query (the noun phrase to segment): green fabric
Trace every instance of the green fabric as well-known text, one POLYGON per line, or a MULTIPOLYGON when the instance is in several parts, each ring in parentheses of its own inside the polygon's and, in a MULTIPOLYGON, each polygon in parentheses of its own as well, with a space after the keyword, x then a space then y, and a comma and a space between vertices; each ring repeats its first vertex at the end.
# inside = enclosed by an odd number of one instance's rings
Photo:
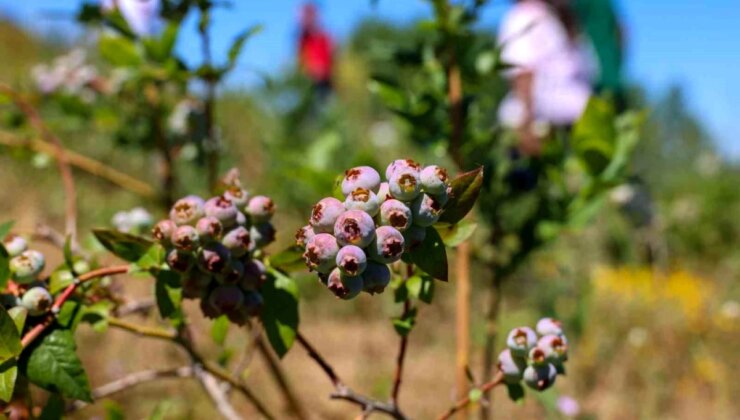
POLYGON ((585 33, 592 43, 596 53, 600 69, 600 73, 596 85, 597 90, 620 94, 622 87, 622 79, 621 72, 623 57, 618 20, 611 0, 575 0, 573 5, 580 24, 585 33))

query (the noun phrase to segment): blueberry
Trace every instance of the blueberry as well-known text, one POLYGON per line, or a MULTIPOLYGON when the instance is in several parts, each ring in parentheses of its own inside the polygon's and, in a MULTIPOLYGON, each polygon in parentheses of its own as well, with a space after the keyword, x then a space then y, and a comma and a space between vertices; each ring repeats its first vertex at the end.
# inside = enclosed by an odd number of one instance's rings
POLYGON ((411 169, 417 172, 421 171, 421 165, 418 163, 410 159, 400 159, 392 162, 387 168, 385 174, 387 180, 390 180, 396 171, 402 169, 411 169))
POLYGON ((172 235, 177 228, 176 223, 170 220, 162 220, 155 225, 152 230, 152 235, 155 240, 159 243, 163 245, 168 245, 171 243, 171 239, 172 235))
POLYGON ((193 259, 191 254, 180 251, 175 248, 168 253, 166 257, 166 261, 169 267, 174 271, 182 273, 187 272, 193 265, 193 259))
POLYGON ((276 209, 274 202, 269 197, 263 196, 256 196, 250 199, 245 209, 246 213, 250 216, 252 223, 262 223, 270 221, 274 214, 276 209))
POLYGON ((524 358, 514 357, 509 349, 505 349, 499 354, 497 368, 504 376, 505 382, 509 384, 515 384, 521 381, 523 373, 526 367, 526 361, 524 358))
POLYGON ((540 347, 535 345, 529 352, 528 359, 533 366, 542 366, 547 364, 546 355, 545 351, 540 347))
POLYGON ((299 247, 304 248, 309 240, 316 234, 312 226, 308 225, 298 229, 295 235, 296 245, 299 247))
POLYGON ((332 197, 328 197, 319 201, 313 208, 309 222, 313 229, 317 233, 333 233, 336 221, 346 210, 343 203, 337 199, 332 197))
POLYGON ((249 231, 251 238, 252 244, 252 248, 256 249, 260 249, 265 247, 275 241, 276 237, 276 232, 274 226, 268 222, 264 222, 251 226, 249 231))
POLYGON ((239 226, 225 234, 221 242, 231 253, 234 257, 240 257, 246 254, 250 249, 250 238, 251 240, 250 232, 245 227, 239 226))
POLYGON ((198 263, 202 270, 213 274, 221 273, 226 268, 231 255, 229 250, 223 244, 216 242, 212 242, 205 245, 200 251, 198 257, 198 263))
POLYGON ((335 237, 326 233, 321 233, 316 235, 308 241, 305 252, 303 256, 309 269, 314 270, 320 273, 329 274, 336 264, 336 258, 339 248, 335 237))
POLYGON ((420 175, 420 180, 423 190, 429 194, 433 194, 433 195, 445 193, 449 184, 449 178, 446 169, 435 165, 430 165, 421 170, 420 175))
POLYGON ((393 198, 393 196, 391 195, 388 182, 382 182, 379 187, 378 191, 376 194, 378 202, 382 205, 382 203, 388 200, 393 198))
POLYGON ((419 195, 421 188, 418 172, 409 168, 399 169, 394 172, 389 180, 389 190, 393 197, 402 201, 412 201, 419 195))
POLYGON ((549 335, 559 335, 563 334, 562 326, 561 322, 552 318, 547 318, 547 317, 539 320, 536 325, 536 332, 542 336, 549 335))
POLYGON ((507 337, 506 345, 510 349, 515 357, 527 357, 529 352, 537 343, 537 337, 535 331, 528 327, 520 327, 512 330, 507 337))
POLYGON ((427 194, 421 194, 412 202, 411 207, 413 223, 419 226, 426 227, 430 226, 437 222, 442 212, 442 206, 434 197, 427 194))
POLYGON ((523 377, 525 383, 531 388, 540 391, 542 391, 548 388, 554 384, 557 376, 556 368, 551 364, 546 364, 541 366, 529 366, 524 370, 523 377))
POLYGON ((370 294, 382 293, 391 281, 391 272, 387 265, 378 263, 373 261, 369 261, 365 270, 362 275, 363 279, 363 290, 370 294))
POLYGON ((191 271, 183 275, 181 280, 182 288, 182 297, 188 299, 193 299, 200 298, 213 280, 211 276, 198 270, 191 270, 191 271))
POLYGON ((28 249, 26 240, 21 237, 17 235, 8 235, 3 242, 3 246, 4 246, 8 254, 11 258, 19 255, 28 249))
POLYGON ((236 223, 238 210, 231 200, 227 199, 222 196, 210 198, 204 205, 204 210, 206 215, 218 219, 222 224, 225 229, 232 226, 236 223))
POLYGON ((177 228, 172 235, 172 244, 178 249, 185 251, 194 251, 199 245, 200 241, 198 233, 194 227, 188 225, 184 225, 177 228))
POLYGON ((416 225, 412 225, 402 233, 405 240, 405 250, 412 250, 416 248, 421 245, 424 241, 426 237, 426 228, 416 225))
POLYGON ((223 232, 223 227, 220 221, 214 217, 207 216, 200 219, 196 222, 196 230, 201 240, 205 242, 212 241, 216 241, 221 239, 223 232))
POLYGON ((397 230, 390 226, 381 226, 376 229, 375 239, 368 248, 368 254, 371 259, 378 262, 389 264, 399 260, 403 254, 405 241, 403 235, 397 230))
POLYGON ((567 342, 563 336, 557 335, 549 334, 540 338, 538 342, 537 347, 542 349, 548 362, 555 364, 567 361, 567 353, 568 347, 567 342))
POLYGON ((364 251, 359 247, 352 245, 348 245, 341 248, 337 254, 336 259, 336 265, 343 275, 350 276, 358 276, 363 273, 367 265, 367 258, 364 251))
POLYGON ((355 245, 363 248, 369 245, 372 241, 375 235, 375 225, 373 219, 365 212, 358 210, 349 210, 341 215, 337 220, 334 227, 334 234, 337 240, 340 245, 355 245))
POLYGON ((396 230, 403 232, 412 224, 412 214, 411 210, 407 205, 400 201, 395 199, 389 199, 380 205, 380 224, 394 227, 396 230))
POLYGON ((219 313, 226 313, 238 309, 244 302, 244 294, 236 285, 220 285, 213 289, 208 297, 208 301, 212 307, 216 308, 219 313))
POLYGON ((372 217, 378 214, 379 208, 380 207, 375 193, 365 188, 357 188, 348 195, 344 203, 346 210, 360 210, 366 212, 372 217))
POLYGON ((245 290, 256 290, 261 287, 263 283, 267 280, 267 272, 266 268, 262 262, 258 260, 250 260, 244 264, 244 275, 240 283, 241 288, 245 290))
POLYGON ((244 226, 247 225, 247 218, 243 212, 239 211, 237 211, 236 222, 235 220, 236 225, 240 226, 244 226))
POLYGON ((262 309, 264 303, 262 295, 260 293, 251 291, 245 293, 244 306, 246 313, 250 316, 254 317, 259 315, 262 309))
POLYGON ((31 249, 24 251, 19 255, 10 259, 9 266, 12 277, 18 283, 26 284, 34 281, 43 270, 45 266, 45 260, 44 255, 37 251, 31 249))
POLYGON ((45 314, 51 307, 53 303, 53 299, 50 293, 43 287, 32 287, 23 294, 21 301, 22 306, 26 308, 30 316, 37 316, 45 314))
POLYGON ((366 189, 374 192, 378 191, 381 181, 379 173, 371 167, 367 166, 359 166, 346 171, 341 186, 342 193, 346 196, 358 188, 366 189))
POLYGON ((204 202, 202 198, 194 195, 190 195, 176 201, 170 211, 170 219, 178 225, 194 225, 198 219, 204 216, 204 202))
POLYGON ((345 300, 351 300, 362 292, 364 286, 362 277, 358 276, 346 276, 342 275, 338 268, 332 271, 328 278, 327 288, 338 297, 345 300))
POLYGON ((237 208, 244 208, 247 204, 249 200, 249 195, 246 191, 241 188, 237 187, 229 187, 223 194, 224 198, 232 201, 237 208))

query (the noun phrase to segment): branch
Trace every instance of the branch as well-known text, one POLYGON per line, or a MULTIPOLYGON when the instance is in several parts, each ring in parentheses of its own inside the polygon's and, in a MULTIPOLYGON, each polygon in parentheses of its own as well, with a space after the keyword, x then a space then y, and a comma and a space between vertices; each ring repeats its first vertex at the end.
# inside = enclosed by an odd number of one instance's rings
POLYGON ((169 340, 175 340, 177 337, 177 333, 171 330, 167 330, 155 327, 142 326, 114 317, 108 317, 108 325, 131 332, 138 335, 148 337, 169 340))
POLYGON ((138 313, 144 315, 146 315, 150 310, 156 306, 156 302, 150 298, 145 299, 136 301, 131 301, 124 304, 115 309, 115 314, 119 317, 123 317, 129 315, 138 313))
POLYGON ((225 391, 220 386, 216 378, 211 374, 203 369, 201 366, 195 365, 193 371, 194 375, 199 381, 206 392, 207 393, 222 416, 228 420, 241 420, 242 418, 236 411, 229 401, 225 391))
POLYGON ((71 296, 76 290, 79 285, 87 281, 110 275, 127 273, 129 269, 129 265, 122 265, 103 268, 91 271, 81 275, 60 294, 57 298, 43 321, 35 326, 30 330, 23 337, 21 341, 23 349, 27 347, 50 325, 54 322, 55 318, 62 306, 71 296))
MULTIPOLYGON (((401 337, 398 355, 396 360, 396 364, 392 394, 393 405, 398 406, 399 402, 398 401, 402 379, 405 356, 408 343, 408 337, 409 332, 401 337)), ((411 309, 411 304, 409 299, 404 300, 404 305, 402 319, 405 319, 408 315, 411 309)), ((414 270, 409 265, 409 270, 414 270)))
POLYGON ((261 334, 256 337, 255 344, 258 350, 263 356, 267 365, 288 403, 289 410, 299 419, 305 419, 309 418, 308 414, 290 384, 276 356, 265 343, 261 334))
MULTIPOLYGON (((467 407, 471 402, 470 396, 464 398, 459 401, 447 411, 436 419, 440 420, 444 420, 448 419, 457 412, 467 407)), ((482 385, 479 389, 483 395, 495 387, 503 383, 504 377, 502 373, 498 373, 491 381, 482 385)))

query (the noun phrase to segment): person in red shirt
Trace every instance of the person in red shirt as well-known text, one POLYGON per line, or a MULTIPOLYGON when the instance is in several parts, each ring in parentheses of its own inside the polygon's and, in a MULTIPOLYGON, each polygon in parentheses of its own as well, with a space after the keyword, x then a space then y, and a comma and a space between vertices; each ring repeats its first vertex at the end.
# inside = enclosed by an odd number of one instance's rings
POLYGON ((322 29, 319 22, 318 12, 315 5, 311 3, 306 3, 301 10, 300 24, 299 47, 299 61, 300 67, 303 72, 313 83, 315 88, 322 97, 327 94, 332 90, 333 60, 333 51, 332 40, 329 34, 322 29))

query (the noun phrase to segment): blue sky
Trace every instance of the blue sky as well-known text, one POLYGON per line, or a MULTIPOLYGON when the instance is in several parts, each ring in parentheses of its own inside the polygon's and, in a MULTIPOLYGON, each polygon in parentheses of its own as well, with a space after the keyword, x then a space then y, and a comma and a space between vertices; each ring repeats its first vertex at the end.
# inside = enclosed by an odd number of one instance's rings
MULTIPOLYGON (((628 76, 646 86, 654 95, 674 83, 681 83, 686 89, 693 109, 701 114, 726 155, 736 159, 740 157, 740 92, 740 16, 739 0, 616 0, 627 28, 629 51, 628 76)), ((256 72, 270 72, 292 61, 296 17, 302 0, 232 0, 233 9, 218 11, 215 16, 214 51, 223 56, 232 37, 251 24, 264 23, 264 31, 251 41, 241 59, 234 83, 245 83, 253 79, 256 72)), ((374 8, 369 0, 321 0, 322 19, 326 27, 339 39, 345 38, 364 16, 377 16, 403 22, 429 14, 427 3, 421 0, 379 0, 374 8)), ((80 2, 76 0, 0 0, 0 14, 12 16, 28 26, 41 31, 74 33, 61 12, 72 12, 80 2)), ((492 0, 482 22, 483 26, 494 27, 510 2, 503 0, 492 0)), ((197 60, 199 51, 195 37, 182 37, 178 46, 186 57, 197 60)))

